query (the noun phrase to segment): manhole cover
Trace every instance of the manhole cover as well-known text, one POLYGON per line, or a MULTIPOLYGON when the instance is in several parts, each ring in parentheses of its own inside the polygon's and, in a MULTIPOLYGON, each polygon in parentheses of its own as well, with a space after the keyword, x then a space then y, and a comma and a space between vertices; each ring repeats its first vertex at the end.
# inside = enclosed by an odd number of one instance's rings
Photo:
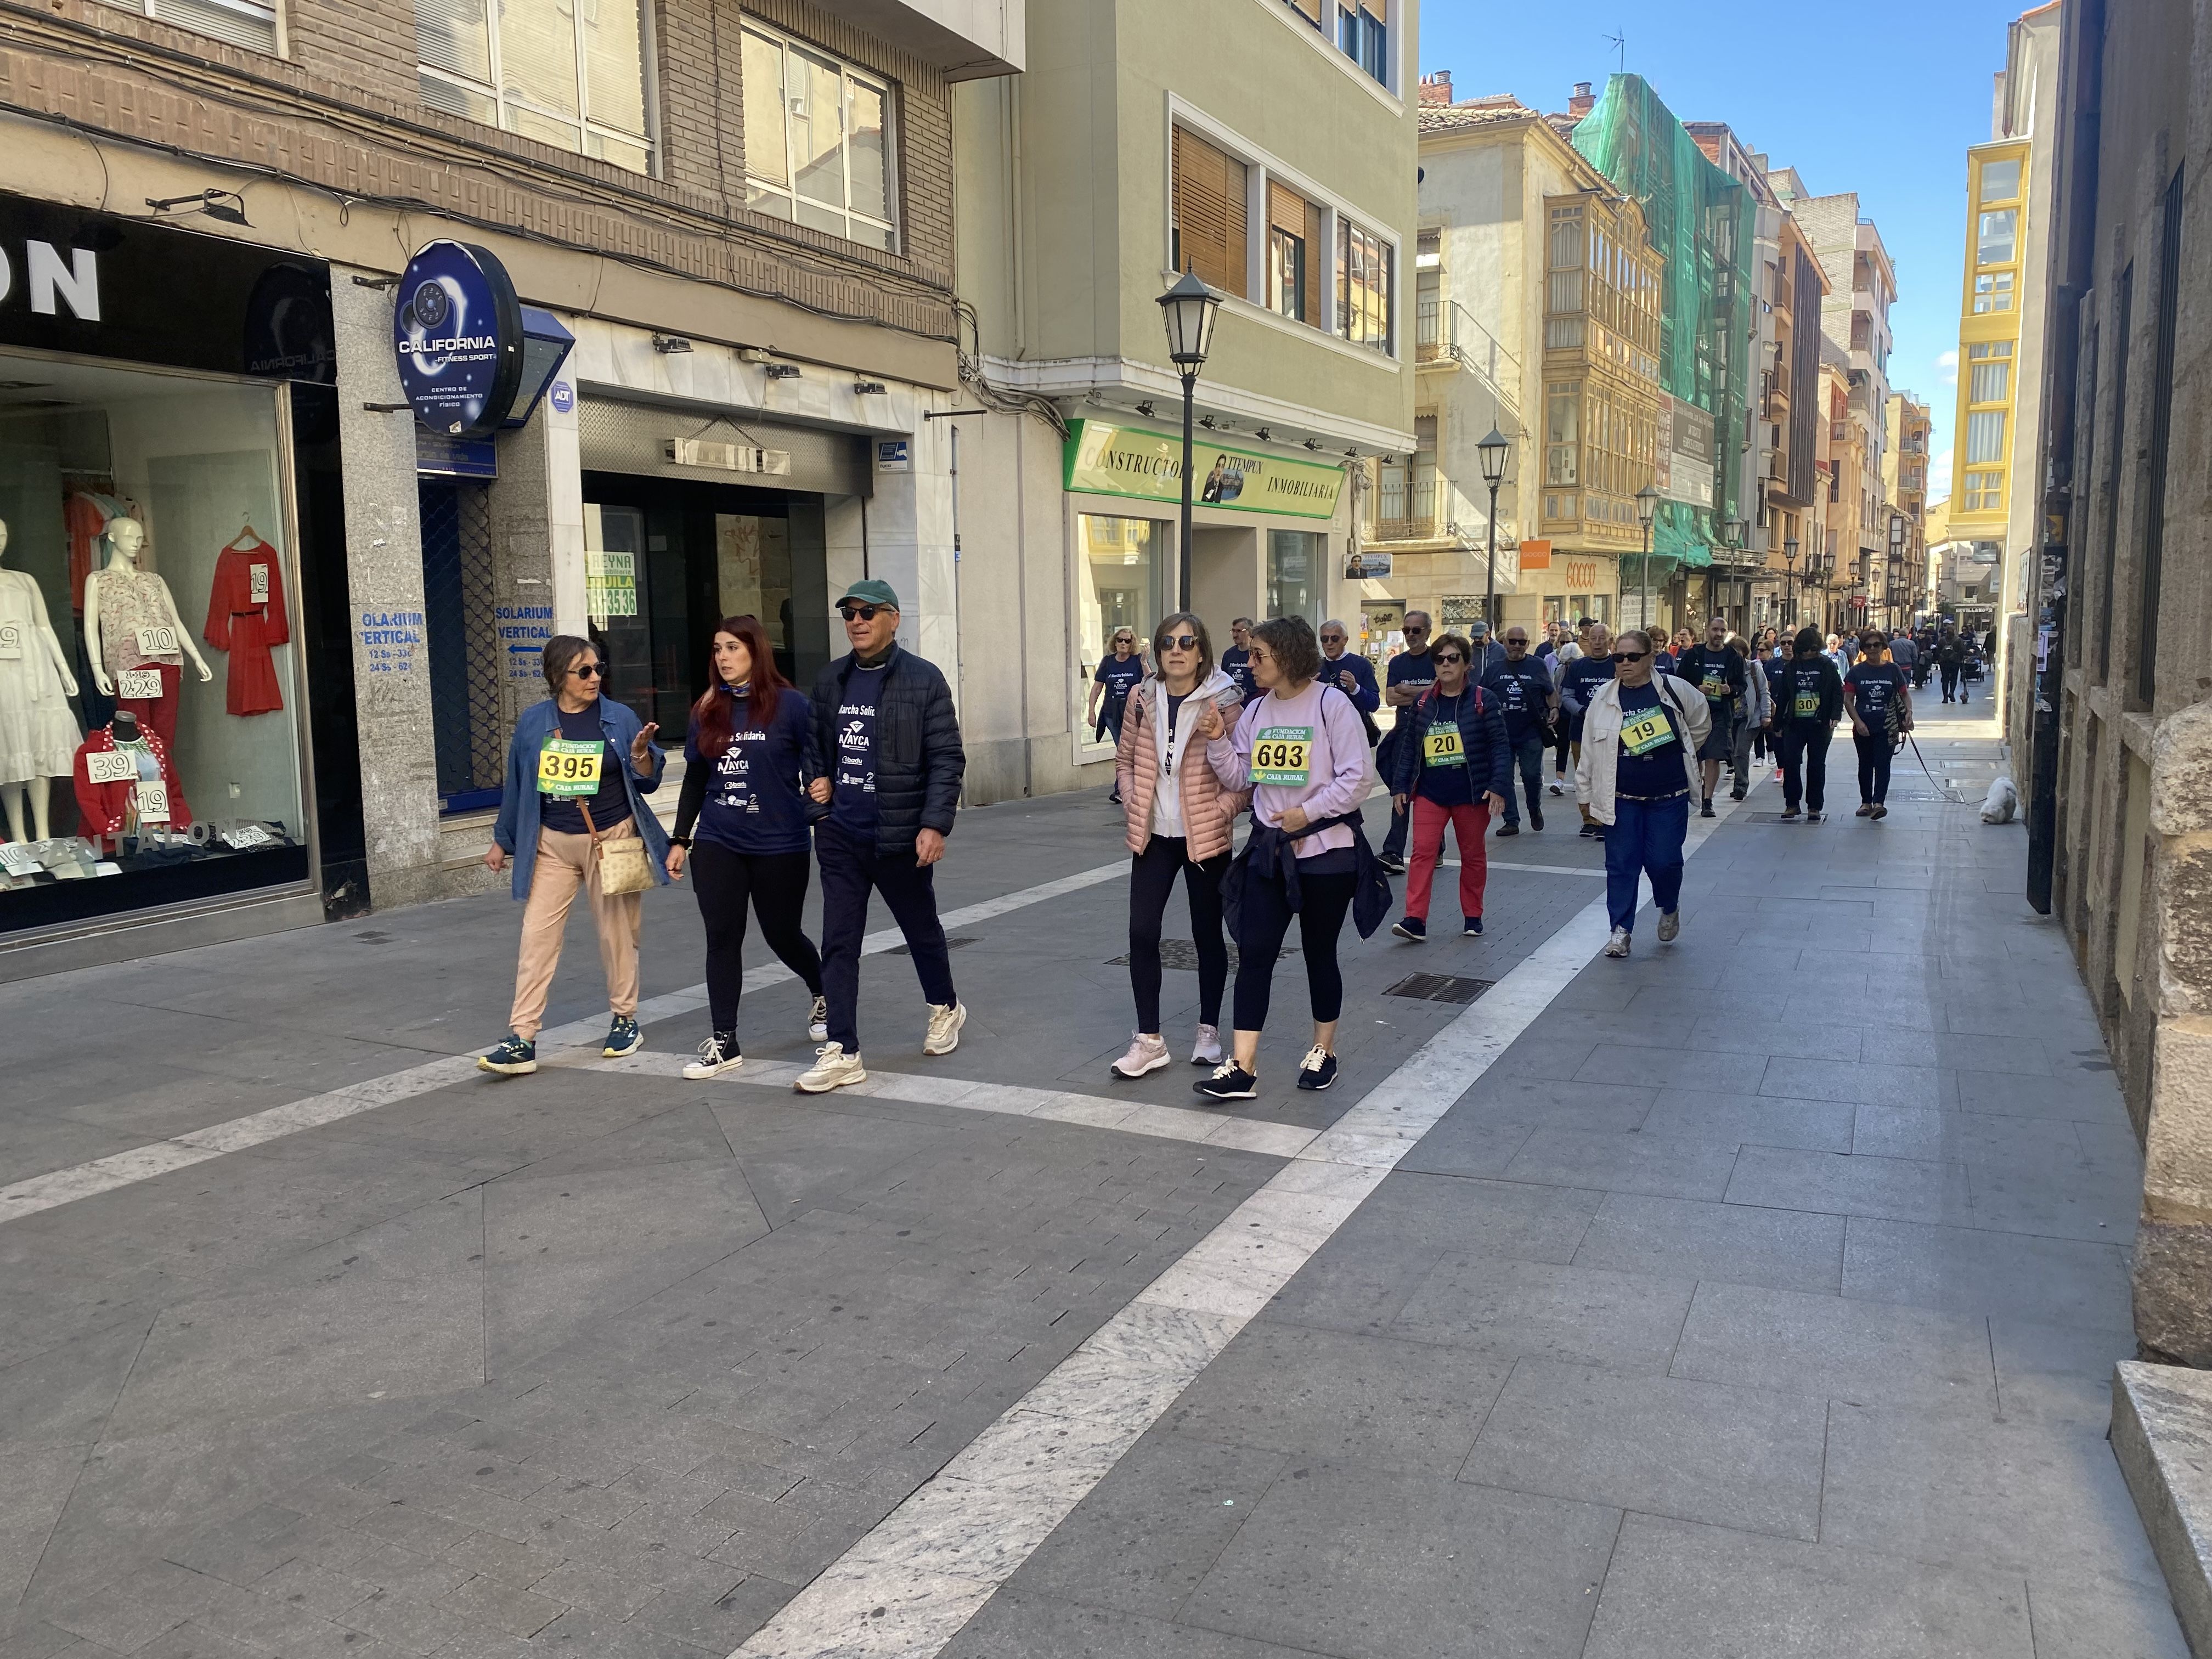
POLYGON ((1387 988, 1383 994, 1416 1000, 1463 1005, 1471 1003, 1493 986, 1494 981, 1472 978, 1431 974, 1412 975, 1387 988))
MULTIPOLYGON (((1164 968, 1196 972, 1199 965, 1194 941, 1177 939, 1164 939, 1161 941, 1160 954, 1164 968)), ((1237 966, 1240 958, 1237 945, 1226 944, 1228 961, 1232 970, 1237 966)), ((1129 954, 1124 953, 1109 960, 1105 965, 1127 966, 1131 963, 1129 954)), ((1301 954, 1297 946, 1287 946, 1279 951, 1279 961, 1301 954)))
MULTIPOLYGON (((948 951, 959 949, 979 942, 978 936, 949 936, 945 942, 948 951)), ((911 956, 911 950, 908 945, 902 944, 890 949, 885 954, 898 956, 911 956)))
POLYGON ((1802 817, 1786 817, 1781 812, 1760 811, 1744 815, 1747 822, 1753 823, 1802 824, 1807 821, 1802 817))

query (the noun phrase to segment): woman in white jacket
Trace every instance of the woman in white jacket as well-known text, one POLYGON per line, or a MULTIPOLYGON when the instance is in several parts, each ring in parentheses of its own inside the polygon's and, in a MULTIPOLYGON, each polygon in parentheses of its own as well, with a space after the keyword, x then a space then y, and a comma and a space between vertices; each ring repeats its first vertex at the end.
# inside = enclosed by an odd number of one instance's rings
POLYGON ((1592 686, 1575 778, 1578 802, 1606 829, 1607 892, 1612 933, 1604 953, 1617 959, 1628 956, 1641 876, 1649 874, 1659 918, 1657 935, 1662 943, 1672 941, 1680 931, 1679 902, 1691 799, 1703 791, 1698 752, 1711 729, 1709 707, 1700 689, 1674 677, 1654 674, 1650 637, 1641 630, 1628 629, 1612 642, 1614 678, 1592 686))

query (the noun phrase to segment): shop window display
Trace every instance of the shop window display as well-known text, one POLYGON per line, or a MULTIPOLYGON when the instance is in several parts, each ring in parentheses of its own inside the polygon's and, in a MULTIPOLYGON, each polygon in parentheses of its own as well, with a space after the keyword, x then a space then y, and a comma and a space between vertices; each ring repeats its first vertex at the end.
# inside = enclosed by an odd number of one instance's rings
POLYGON ((289 882, 308 872, 289 541, 276 386, 0 354, 0 933, 289 882))

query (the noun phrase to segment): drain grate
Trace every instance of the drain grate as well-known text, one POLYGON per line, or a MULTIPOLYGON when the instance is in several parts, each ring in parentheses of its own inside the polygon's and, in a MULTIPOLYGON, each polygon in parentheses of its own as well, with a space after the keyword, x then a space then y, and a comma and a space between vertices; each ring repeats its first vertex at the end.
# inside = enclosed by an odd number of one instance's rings
POLYGON ((1743 815, 1746 822, 1778 824, 1786 823, 1795 825, 1805 823, 1804 817, 1785 818, 1780 812, 1761 811, 1743 815))
MULTIPOLYGON (((947 951, 959 949, 979 942, 979 936, 948 936, 945 941, 947 951)), ((910 947, 904 944, 891 947, 885 954, 895 956, 911 956, 910 947)))
POLYGON ((1492 988, 1495 981, 1480 979, 1432 974, 1413 974, 1387 988, 1383 994, 1409 999, 1461 1005, 1470 1004, 1492 988))
MULTIPOLYGON (((1194 972, 1197 971, 1199 963, 1194 942, 1187 939, 1164 939, 1161 941, 1160 953, 1164 968, 1194 972)), ((1233 971, 1239 963, 1240 955, 1237 946, 1232 943, 1226 945, 1229 965, 1233 971)), ((1125 952, 1106 962, 1105 965, 1127 967, 1130 963, 1130 955, 1125 952)), ((1301 954, 1297 946, 1286 946, 1279 951, 1279 960, 1289 958, 1301 954)))

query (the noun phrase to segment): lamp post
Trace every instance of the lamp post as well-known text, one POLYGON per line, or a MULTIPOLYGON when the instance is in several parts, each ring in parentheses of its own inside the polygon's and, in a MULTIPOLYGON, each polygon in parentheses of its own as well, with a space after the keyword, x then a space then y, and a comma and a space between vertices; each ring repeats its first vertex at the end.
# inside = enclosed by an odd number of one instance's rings
POLYGON ((1180 373, 1182 392, 1182 503, 1178 568, 1178 609, 1191 609, 1194 395, 1196 378, 1206 357, 1221 299, 1188 270, 1157 301, 1162 309, 1170 360, 1180 373))
POLYGON ((1640 568, 1639 626, 1648 631, 1650 627, 1649 565, 1656 509, 1661 498, 1655 487, 1648 483, 1634 497, 1643 537, 1643 551, 1640 568))
POLYGON ((1723 540, 1730 556, 1729 585, 1732 597, 1736 580, 1741 580, 1745 587, 1742 623, 1747 630, 1750 624, 1751 592, 1749 577, 1743 572, 1740 556, 1747 538, 1748 525, 1741 517, 1732 517, 1723 521, 1723 540))
POLYGON ((1498 500, 1510 453, 1510 443, 1494 422, 1492 430, 1477 446, 1482 475, 1489 492, 1488 573, 1486 581, 1485 620, 1495 638, 1498 628, 1495 591, 1498 500))
POLYGON ((1784 612, 1785 626, 1794 630, 1796 622, 1794 580, 1794 568, 1800 547, 1798 538, 1790 537, 1784 539, 1785 577, 1784 612))

